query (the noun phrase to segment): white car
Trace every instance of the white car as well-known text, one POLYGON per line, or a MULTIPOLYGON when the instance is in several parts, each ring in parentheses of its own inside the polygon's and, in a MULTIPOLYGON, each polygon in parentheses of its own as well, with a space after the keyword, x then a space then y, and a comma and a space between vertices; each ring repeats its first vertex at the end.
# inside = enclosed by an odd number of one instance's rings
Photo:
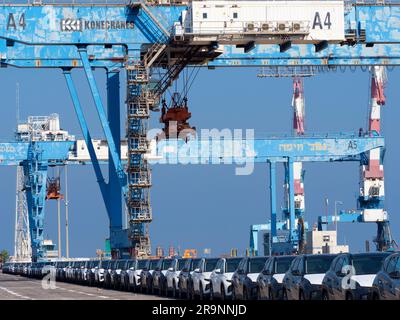
POLYGON ((201 301, 202 300, 208 297, 210 293, 210 278, 211 274, 216 267, 217 263, 219 259, 217 258, 202 258, 198 264, 191 277, 192 279, 192 298, 195 299, 198 297, 201 301))
POLYGON ((96 268, 95 275, 95 283, 98 285, 102 285, 104 282, 104 277, 105 271, 108 271, 111 260, 101 260, 98 267, 96 268))
POLYGON ((233 274, 236 270, 242 258, 232 257, 234 258, 221 258, 217 263, 215 270, 211 273, 210 278, 211 283, 210 294, 210 299, 220 298, 220 299, 224 300, 232 296, 232 278, 233 274))
POLYGON ((186 260, 184 259, 180 259, 177 258, 173 259, 170 266, 167 271, 165 276, 167 281, 167 296, 172 295, 172 297, 177 297, 177 295, 179 288, 179 276, 181 272, 185 265, 186 260))
POLYGON ((129 281, 129 290, 134 292, 138 291, 141 284, 140 281, 141 280, 140 276, 142 271, 146 265, 148 260, 141 259, 143 260, 135 260, 136 262, 130 267, 128 271, 129 281))
POLYGON ((130 259, 126 261, 126 263, 125 268, 121 270, 121 272, 119 278, 120 283, 119 284, 119 289, 124 291, 128 291, 130 290, 129 277, 129 272, 134 270, 137 265, 137 259, 130 259))
POLYGON ((85 267, 84 278, 85 284, 91 286, 94 284, 95 280, 95 273, 100 263, 100 260, 91 260, 89 261, 88 261, 85 267))
POLYGON ((70 262, 66 268, 65 271, 65 277, 67 282, 72 282, 73 278, 74 269, 77 262, 73 261, 70 261, 70 262))

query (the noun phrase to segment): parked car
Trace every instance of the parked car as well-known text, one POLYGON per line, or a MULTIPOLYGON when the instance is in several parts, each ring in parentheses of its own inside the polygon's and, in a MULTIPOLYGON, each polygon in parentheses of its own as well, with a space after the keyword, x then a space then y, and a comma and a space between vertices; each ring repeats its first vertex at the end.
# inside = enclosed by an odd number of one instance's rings
POLYGON ((201 300, 209 298, 211 285, 210 282, 210 278, 211 274, 216 267, 217 263, 219 259, 217 258, 201 258, 200 262, 199 262, 191 276, 192 282, 191 280, 192 286, 192 294, 190 298, 195 299, 199 298, 201 300))
POLYGON ((2 266, 2 273, 6 274, 10 274, 11 270, 11 266, 12 264, 8 262, 5 262, 2 266))
POLYGON ((322 289, 322 282, 326 272, 328 271, 332 262, 337 255, 329 254, 320 254, 314 255, 310 254, 306 254, 297 257, 293 260, 289 269, 286 273, 283 279, 283 299, 292 300, 304 300, 321 299, 322 289))
POLYGON ((141 286, 141 275, 142 271, 146 266, 149 260, 145 259, 141 259, 139 260, 134 260, 136 261, 131 267, 128 271, 129 279, 129 290, 134 292, 138 292, 140 290, 141 286))
POLYGON ((110 287, 117 290, 120 288, 120 278, 122 270, 125 270, 127 265, 128 260, 126 259, 116 260, 114 267, 111 271, 110 276, 110 287))
POLYGON ((78 261, 75 265, 74 270, 74 274, 73 281, 76 283, 82 283, 83 281, 84 276, 85 268, 87 261, 83 260, 82 261, 78 261))
POLYGON ((373 253, 361 253, 357 254, 345 253, 339 255, 332 264, 325 276, 322 283, 323 287, 322 291, 323 299, 328 300, 352 300, 367 299, 372 291, 372 286, 376 275, 382 267, 382 264, 385 258, 391 254, 387 252, 377 252, 373 253))
POLYGON ((400 300, 400 253, 398 252, 392 254, 385 259, 382 269, 378 272, 375 278, 372 286, 372 290, 370 295, 370 299, 377 300, 400 300))
POLYGON ((95 277, 96 271, 98 268, 101 262, 100 260, 91 260, 87 262, 86 268, 85 279, 85 283, 90 286, 96 285, 95 284, 95 277))
POLYGON ((121 272, 119 277, 120 281, 119 288, 120 290, 127 291, 130 289, 129 278, 129 273, 132 269, 133 271, 136 264, 137 266, 137 259, 128 259, 127 261, 126 259, 126 264, 124 269, 121 269, 121 272))
POLYGON ((113 270, 115 270, 116 265, 118 260, 110 260, 108 264, 107 263, 107 268, 104 268, 104 273, 103 277, 104 277, 103 287, 108 289, 111 288, 111 274, 113 270))
POLYGON ((296 256, 271 256, 266 262, 263 269, 260 273, 257 279, 258 289, 257 295, 259 300, 281 300, 283 297, 283 284, 282 282, 286 272, 289 270, 291 264, 295 257, 296 256))
POLYGON ((101 260, 98 267, 95 271, 95 279, 94 284, 98 286, 102 286, 104 282, 104 276, 106 271, 108 271, 111 260, 101 260))
POLYGON ((257 296, 257 278, 259 274, 263 268, 268 257, 246 257, 242 259, 232 277, 232 299, 235 300, 241 299, 244 300, 254 300, 257 296))
POLYGON ((153 280, 153 274, 156 267, 158 263, 159 259, 150 259, 152 260, 148 260, 145 266, 142 270, 140 277, 140 289, 142 293, 152 293, 153 291, 153 286, 152 288, 153 280))
POLYGON ((210 292, 210 300, 218 299, 225 300, 231 298, 232 294, 232 277, 238 266, 242 258, 220 258, 217 263, 215 270, 211 273, 210 278, 211 283, 210 292))
POLYGON ((56 280, 59 281, 65 281, 65 274, 66 266, 67 268, 69 262, 67 261, 58 261, 56 265, 56 280))
POLYGON ((199 258, 188 258, 186 261, 184 266, 182 270, 179 275, 179 280, 178 284, 179 290, 179 296, 180 298, 184 298, 191 299, 192 290, 191 288, 192 286, 191 280, 192 282, 191 276, 199 263, 202 260, 199 258))
POLYGON ((166 278, 166 286, 167 284, 166 292, 166 296, 178 297, 179 291, 179 276, 186 263, 187 259, 182 259, 174 258, 171 262, 170 266, 167 271, 165 276, 166 278))
POLYGON ((73 276, 76 264, 77 264, 77 261, 70 261, 66 269, 66 277, 65 277, 67 282, 72 282, 73 280, 73 276))
POLYGON ((169 259, 163 258, 159 260, 152 277, 153 279, 152 287, 154 293, 158 293, 160 295, 166 295, 167 290, 167 286, 166 273, 170 267, 173 259, 169 259))

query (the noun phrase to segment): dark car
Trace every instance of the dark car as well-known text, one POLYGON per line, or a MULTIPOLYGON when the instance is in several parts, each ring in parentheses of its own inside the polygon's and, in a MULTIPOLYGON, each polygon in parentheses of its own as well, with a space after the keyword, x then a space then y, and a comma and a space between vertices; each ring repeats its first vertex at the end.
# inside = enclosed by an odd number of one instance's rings
POLYGON ((235 300, 240 299, 244 300, 255 299, 257 296, 257 278, 259 274, 263 268, 268 257, 247 257, 242 259, 232 277, 232 299, 235 300))
POLYGON ((400 253, 396 252, 385 258, 382 269, 377 274, 374 280, 371 293, 370 298, 374 300, 400 300, 400 253))
POLYGON ((120 277, 122 270, 125 270, 127 265, 127 261, 129 260, 123 259, 119 259, 121 260, 116 260, 114 266, 113 264, 113 269, 111 269, 110 274, 110 288, 112 288, 118 290, 120 287, 120 277))
POLYGON ((108 269, 104 268, 104 280, 103 287, 106 288, 110 289, 112 286, 112 282, 111 278, 112 276, 112 272, 114 271, 119 260, 111 260, 108 265, 108 269))
POLYGON ((159 260, 157 265, 153 273, 153 285, 152 283, 153 291, 154 293, 158 293, 160 295, 166 295, 167 293, 166 273, 172 262, 172 259, 167 259, 163 258, 159 260))
POLYGON ((156 267, 158 263, 159 259, 150 259, 152 260, 148 260, 140 275, 140 288, 142 293, 152 293, 153 291, 152 284, 153 286, 153 274, 156 267))
POLYGON ((257 280, 258 288, 258 300, 281 300, 283 297, 283 284, 282 282, 286 272, 288 271, 292 261, 294 260, 295 256, 271 256, 267 261, 263 269, 259 275, 257 280))
POLYGON ((321 299, 322 289, 322 282, 325 275, 329 269, 333 260, 334 260, 337 255, 329 254, 324 254, 310 255, 306 254, 297 257, 293 260, 289 269, 286 273, 283 279, 283 299, 294 300, 306 300, 321 299))
POLYGON ((68 261, 58 261, 56 265, 56 280, 59 281, 65 281, 65 272, 67 267, 69 263, 68 261))
POLYGON ((91 260, 86 262, 85 273, 84 277, 85 279, 85 284, 92 286, 95 284, 95 273, 100 264, 100 260, 91 260))
POLYGON ((179 276, 179 281, 178 285, 179 289, 179 297, 181 298, 185 298, 190 299, 191 297, 192 290, 191 275, 197 267, 201 260, 202 259, 196 258, 194 259, 190 258, 185 261, 185 264, 179 276))
POLYGON ((357 254, 345 253, 339 255, 332 264, 329 270, 323 280, 323 299, 328 300, 330 299, 335 300, 367 299, 372 289, 372 285, 376 275, 382 267, 383 260, 391 253, 383 252, 376 252, 374 253, 361 253, 357 254))
POLYGON ((126 265, 124 269, 122 269, 119 277, 120 279, 120 289, 125 291, 129 291, 130 290, 129 273, 130 272, 134 270, 137 265, 137 259, 131 259, 126 261, 126 265))

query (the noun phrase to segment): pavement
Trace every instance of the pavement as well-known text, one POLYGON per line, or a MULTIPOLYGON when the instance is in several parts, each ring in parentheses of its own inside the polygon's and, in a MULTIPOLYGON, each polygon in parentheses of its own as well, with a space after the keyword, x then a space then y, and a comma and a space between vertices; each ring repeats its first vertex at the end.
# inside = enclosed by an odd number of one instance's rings
POLYGON ((0 272, 0 300, 161 300, 162 298, 158 296, 146 295, 120 291, 104 289, 99 288, 60 282, 51 283, 50 285, 44 281, 14 275, 4 274, 0 272))

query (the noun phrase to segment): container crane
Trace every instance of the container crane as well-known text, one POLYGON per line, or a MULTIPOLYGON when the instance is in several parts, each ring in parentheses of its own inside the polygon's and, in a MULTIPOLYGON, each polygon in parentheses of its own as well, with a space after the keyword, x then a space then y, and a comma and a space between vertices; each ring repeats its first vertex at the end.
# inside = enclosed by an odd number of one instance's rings
MULTIPOLYGON (((328 223, 335 222, 350 222, 373 223, 377 223, 377 234, 374 240, 378 251, 382 251, 393 250, 396 246, 391 234, 389 216, 384 207, 385 192, 384 191, 384 176, 383 157, 384 155, 383 146, 372 149, 365 153, 360 164, 360 179, 359 194, 357 206, 358 211, 347 212, 342 210, 338 217, 330 216, 326 217, 320 216, 318 224, 319 230, 325 229, 328 223)), ((368 127, 366 131, 366 136, 377 137, 381 136, 381 108, 385 105, 386 101, 384 90, 386 82, 386 71, 384 66, 373 66, 370 68, 371 82, 370 103, 369 108, 368 127)), ((361 129, 358 135, 363 136, 363 132, 361 129)))
MULTIPOLYGON (((238 8, 238 20, 232 20, 226 13, 236 1, 219 3, 213 1, 201 2, 195 1, 179 4, 146 6, 144 2, 131 1, 127 4, 101 4, 90 6, 76 4, 60 5, 40 4, 8 5, 0 8, 1 15, 12 21, 23 21, 23 24, 4 24, 0 31, 0 53, 2 67, 11 66, 34 69, 45 68, 62 69, 85 140, 110 221, 110 241, 114 257, 133 255, 147 256, 150 250, 150 238, 147 230, 152 217, 151 207, 149 202, 150 172, 144 156, 148 147, 142 143, 148 127, 149 110, 157 110, 162 95, 186 66, 218 67, 309 66, 328 68, 343 66, 400 65, 398 55, 400 44, 396 27, 400 20, 400 7, 392 4, 354 4, 345 5, 343 1, 303 1, 298 4, 302 10, 294 8, 292 3, 281 1, 255 1, 249 4, 253 9, 238 8), (107 184, 99 169, 97 158, 71 73, 75 68, 81 68, 86 75, 109 149, 108 175, 111 180, 107 184), (127 133, 129 156, 128 170, 125 172, 121 162, 120 143, 119 73, 122 69, 127 72, 127 133), (107 115, 92 71, 97 67, 107 71, 107 115), (117 200, 123 196, 128 209, 129 229, 122 229, 122 208, 117 200), (330 20, 327 26, 322 23, 329 13, 330 20), (216 14, 216 24, 212 25, 211 14, 216 14), (155 76, 160 69, 165 73, 159 77, 155 76), (259 14, 259 21, 254 21, 254 13, 259 14), (317 12, 320 19, 315 19, 317 12)), ((10 163, 11 159, 8 153, 4 161, 10 163)))

